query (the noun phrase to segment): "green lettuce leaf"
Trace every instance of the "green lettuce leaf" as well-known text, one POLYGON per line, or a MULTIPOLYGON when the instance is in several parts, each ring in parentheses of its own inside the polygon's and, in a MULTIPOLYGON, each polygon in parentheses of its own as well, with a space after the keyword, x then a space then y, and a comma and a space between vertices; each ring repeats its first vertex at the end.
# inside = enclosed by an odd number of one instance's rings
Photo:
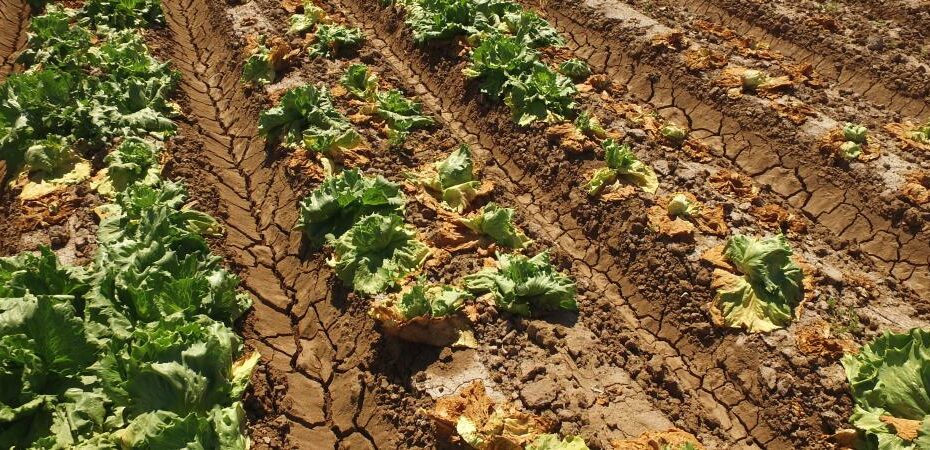
POLYGON ((545 434, 539 436, 531 443, 527 445, 526 450, 588 450, 589 448, 583 439, 577 436, 569 436, 563 439, 555 434, 545 434))
POLYGON ((608 186, 620 180, 625 181, 640 187, 644 192, 655 193, 658 188, 658 179, 653 169, 638 159, 627 144, 620 145, 614 139, 605 139, 602 143, 605 153, 606 168, 601 168, 595 171, 585 188, 589 195, 597 196, 608 186))
POLYGON ((576 295, 576 287, 574 281, 567 276, 559 272, 551 265, 548 252, 543 252, 531 258, 517 254, 497 254, 497 267, 484 269, 465 278, 465 285, 472 293, 492 293, 498 308, 523 316, 528 316, 533 313, 563 309, 573 311, 577 310, 576 295))
POLYGON ((350 66, 340 80, 341 84, 353 95, 359 99, 369 101, 374 101, 378 98, 376 95, 378 91, 378 81, 377 76, 371 73, 366 65, 357 63, 350 66))
POLYGON ((435 174, 427 179, 421 181, 425 187, 437 195, 446 207, 460 213, 468 209, 473 201, 477 196, 481 183, 475 178, 471 149, 467 145, 462 145, 446 158, 434 164, 435 174))
POLYGON ((259 133, 271 141, 282 141, 285 146, 294 147, 301 145, 309 150, 329 154, 340 150, 354 147, 360 140, 359 135, 344 117, 335 108, 325 86, 306 85, 289 90, 282 97, 279 105, 262 112, 259 121, 259 133))
POLYGON ((510 208, 505 208, 492 202, 486 205, 483 210, 463 219, 462 223, 477 234, 490 236, 495 242, 501 245, 515 249, 520 249, 532 241, 528 238, 515 226, 513 218, 515 211, 510 208))
POLYGON ((318 248, 328 241, 332 241, 340 236, 362 217, 372 214, 402 213, 406 200, 398 185, 380 176, 370 177, 364 176, 356 170, 347 170, 334 177, 327 178, 321 185, 300 202, 300 216, 294 229, 302 230, 312 246, 318 248))
POLYGON ((405 226, 401 216, 393 213, 388 215, 374 214, 362 218, 357 222, 344 234, 333 242, 334 254, 328 262, 342 281, 353 288, 355 292, 370 295, 382 293, 396 286, 401 279, 419 269, 429 254, 429 248, 416 238, 416 233, 405 226))
POLYGON ((408 320, 419 316, 443 317, 453 314, 460 310, 466 301, 474 298, 471 294, 455 287, 446 285, 425 283, 421 280, 400 294, 400 298, 396 305, 402 316, 408 320))
POLYGON ((717 295, 714 302, 720 310, 725 324, 732 327, 744 327, 753 332, 764 332, 785 326, 791 321, 794 309, 803 297, 802 287, 803 274, 801 270, 791 259, 792 252, 784 236, 780 235, 762 239, 757 239, 735 234, 727 243, 725 249, 725 256, 743 276, 738 276, 722 271, 718 271, 719 277, 717 295))
POLYGON ((858 354, 846 354, 842 360, 855 402, 855 406, 850 422, 864 435, 867 447, 871 449, 899 449, 904 450, 928 448, 930 444, 930 331, 913 329, 907 333, 886 332, 861 349, 858 354), (913 421, 917 428, 916 439, 910 440, 901 437, 889 423, 889 418, 913 421))
POLYGON ((355 27, 351 28, 336 24, 323 24, 317 26, 314 42, 308 48, 308 54, 311 58, 323 56, 333 58, 344 52, 356 49, 360 46, 364 38, 360 28, 355 27))

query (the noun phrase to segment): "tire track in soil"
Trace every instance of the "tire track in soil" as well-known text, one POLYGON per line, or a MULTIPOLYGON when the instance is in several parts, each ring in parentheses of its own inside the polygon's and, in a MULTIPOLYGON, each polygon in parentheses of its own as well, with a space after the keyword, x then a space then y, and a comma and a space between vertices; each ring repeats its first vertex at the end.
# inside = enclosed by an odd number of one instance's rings
MULTIPOLYGON (((869 181, 857 179, 850 172, 837 169, 815 149, 812 138, 804 138, 802 129, 796 136, 780 136, 781 129, 774 129, 753 117, 743 117, 740 112, 722 108, 706 98, 709 87, 703 81, 674 66, 668 68, 662 60, 654 66, 644 60, 638 43, 614 38, 610 31, 624 27, 618 20, 603 21, 603 12, 584 5, 570 6, 561 0, 537 6, 569 40, 569 46, 597 72, 607 73, 643 100, 653 105, 662 113, 683 118, 691 129, 710 134, 723 150, 722 156, 760 184, 768 186, 798 212, 823 226, 838 238, 856 246, 873 260, 883 272, 908 286, 925 299, 930 295, 930 235, 927 231, 911 232, 899 221, 894 222, 881 214, 885 205, 880 198, 881 187, 869 186, 869 181)), ((639 12, 612 1, 597 1, 598 8, 619 8, 618 14, 628 16, 639 12)))
POLYGON ((846 63, 838 51, 825 44, 815 35, 804 32, 802 24, 792 24, 785 20, 779 21, 766 14, 767 9, 753 9, 744 2, 733 2, 729 0, 688 0, 681 2, 673 2, 675 6, 683 7, 693 14, 723 25, 744 36, 750 36, 768 44, 772 48, 800 63, 811 63, 819 76, 836 84, 837 89, 848 89, 859 94, 871 103, 922 121, 930 118, 930 102, 912 91, 926 92, 930 85, 927 81, 915 81, 912 86, 904 86, 900 89, 886 82, 886 73, 872 67, 867 61, 862 68, 846 63), (773 32, 771 27, 782 28, 780 35, 773 32))
POLYGON ((240 57, 229 45, 230 35, 222 6, 200 0, 164 0, 163 5, 171 38, 175 44, 169 50, 174 64, 182 73, 181 88, 188 98, 192 118, 203 145, 202 151, 211 166, 203 169, 213 174, 202 182, 215 186, 227 216, 221 219, 227 230, 225 244, 235 263, 241 267, 242 287, 254 295, 254 306, 244 323, 245 344, 260 351, 263 362, 287 384, 264 380, 275 393, 284 390, 273 406, 286 416, 286 441, 294 448, 379 448, 376 442, 389 449, 395 432, 378 416, 361 365, 376 336, 363 312, 345 311, 345 295, 331 289, 332 277, 321 258, 301 260, 300 233, 289 232, 297 217, 297 197, 286 181, 283 165, 267 161, 263 140, 257 136, 257 117, 239 85, 240 57))
MULTIPOLYGON (((419 98, 428 106, 443 111, 441 117, 454 130, 465 135, 467 142, 476 143, 496 162, 502 178, 510 182, 514 191, 521 192, 516 198, 529 220, 534 221, 542 233, 572 258, 575 270, 591 281, 594 291, 605 296, 595 301, 611 312, 613 323, 595 331, 605 343, 622 342, 614 339, 631 332, 640 363, 657 364, 651 369, 662 375, 654 383, 637 378, 637 382, 654 391, 676 390, 683 402, 674 406, 655 399, 651 402, 690 431, 721 436, 729 448, 797 448, 787 436, 791 430, 779 429, 777 425, 791 408, 791 401, 777 400, 760 390, 762 381, 757 371, 761 357, 782 358, 758 341, 747 342, 734 335, 707 339, 682 327, 688 323, 675 315, 676 305, 663 297, 678 293, 647 292, 637 286, 660 286, 668 281, 633 279, 627 271, 632 255, 613 255, 616 245, 597 239, 598 231, 576 221, 576 210, 559 190, 544 188, 546 174, 531 173, 532 167, 524 171, 521 152, 546 151, 538 149, 521 149, 520 135, 529 132, 512 127, 508 114, 486 110, 457 89, 459 85, 440 74, 457 73, 455 69, 436 64, 437 60, 414 46, 403 31, 402 19, 372 2, 328 1, 371 36, 368 42, 392 64, 397 72, 406 76, 419 98)), ((655 248, 641 248, 632 253, 643 252, 642 259, 655 258, 671 265, 670 271, 685 279, 694 279, 695 274, 684 259, 655 248)), ((802 426, 817 433, 815 423, 807 422, 802 426)), ((785 367, 793 367, 792 363, 783 360, 785 367)), ((586 349, 589 353, 603 350, 586 349)))
POLYGON ((28 20, 30 13, 30 7, 23 0, 0 0, 0 82, 15 70, 15 63, 18 52, 26 44, 28 20))

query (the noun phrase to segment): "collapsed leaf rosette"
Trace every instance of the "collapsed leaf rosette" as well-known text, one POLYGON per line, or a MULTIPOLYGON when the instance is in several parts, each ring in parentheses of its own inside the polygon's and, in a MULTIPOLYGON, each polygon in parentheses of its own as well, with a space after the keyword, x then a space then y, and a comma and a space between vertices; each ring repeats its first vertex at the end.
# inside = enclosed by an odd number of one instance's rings
POLYGON ((784 235, 758 239, 741 235, 735 235, 728 240, 721 255, 705 254, 704 258, 718 266, 714 269, 712 286, 717 292, 711 304, 711 316, 715 324, 735 328, 744 328, 753 333, 770 331, 787 326, 792 320, 795 308, 803 299, 803 272, 792 258, 793 253, 784 235))
POLYGON ((435 423, 437 432, 440 438, 453 443, 463 443, 474 449, 481 450, 521 450, 540 436, 549 432, 553 424, 539 416, 519 411, 512 404, 499 405, 489 398, 482 380, 476 380, 455 394, 438 399, 431 413, 435 423))
POLYGON ((488 194, 492 188, 491 183, 483 183, 478 180, 474 168, 472 152, 468 146, 462 145, 446 158, 426 168, 419 174, 415 175, 417 181, 441 201, 448 209, 460 213, 469 209, 474 202, 480 197, 488 194))
POLYGON ((488 204, 480 211, 460 220, 461 223, 476 234, 487 236, 500 245, 515 249, 520 249, 532 242, 514 223, 514 217, 515 211, 511 208, 506 208, 492 202, 488 204))
POLYGON ((260 135, 271 141, 279 141, 285 146, 294 148, 301 146, 309 150, 329 155, 337 155, 342 151, 356 147, 362 139, 344 116, 336 109, 328 92, 324 86, 305 85, 291 89, 285 92, 278 105, 260 113, 258 130, 260 135))
POLYGON ((867 130, 863 126, 847 123, 841 128, 836 128, 827 133, 820 139, 819 144, 820 149, 825 153, 831 154, 838 159, 849 161, 857 160, 862 161, 868 161, 876 159, 880 156, 880 148, 869 140, 867 134, 867 130))
POLYGON ((387 215, 373 214, 362 218, 340 237, 333 242, 333 256, 327 261, 342 281, 358 293, 372 295, 384 292, 398 285, 399 281, 418 270, 429 255, 430 251, 426 245, 417 239, 415 231, 405 226, 402 216, 392 213, 387 215))
POLYGON ((376 299, 368 314, 378 321, 386 334, 408 341, 441 347, 450 346, 475 348, 476 343, 468 321, 462 312, 466 301, 473 299, 472 295, 455 287, 417 282, 398 293, 384 296, 376 299))
POLYGON ((568 276, 560 272, 551 264, 548 251, 544 251, 531 258, 518 254, 498 254, 494 267, 487 267, 476 273, 465 277, 465 285, 472 293, 489 294, 498 308, 522 316, 562 309, 577 312, 576 291, 575 282, 568 276))
POLYGON ((585 189, 590 196, 597 196, 602 194, 605 190, 616 189, 620 181, 637 186, 642 190, 648 193, 655 193, 659 185, 658 178, 653 169, 638 159, 627 144, 618 144, 614 139, 605 139, 602 144, 605 151, 605 157, 606 167, 595 170, 591 175, 585 189))
POLYGON ((858 353, 844 355, 842 363, 849 381, 855 405, 850 421, 855 428, 863 435, 866 449, 898 449, 905 450, 930 448, 930 332, 920 329, 913 329, 907 333, 886 332, 864 347, 858 353))

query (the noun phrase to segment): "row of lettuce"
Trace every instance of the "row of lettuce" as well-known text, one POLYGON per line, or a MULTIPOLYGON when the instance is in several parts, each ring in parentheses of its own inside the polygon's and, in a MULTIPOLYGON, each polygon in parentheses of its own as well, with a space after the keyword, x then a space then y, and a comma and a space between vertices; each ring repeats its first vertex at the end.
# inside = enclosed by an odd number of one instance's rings
MULTIPOLYGON (((403 338, 440 345, 462 344, 462 308, 484 294, 501 310, 527 317, 558 309, 577 310, 574 282, 552 266, 545 251, 532 258, 518 253, 529 241, 513 223, 514 210, 490 203, 479 209, 472 206, 481 189, 468 149, 464 147, 410 177, 453 215, 448 218, 501 247, 519 251, 499 254, 495 265, 462 279, 460 287, 409 279, 421 269, 432 250, 403 219, 406 199, 398 184, 350 170, 331 176, 302 202, 298 226, 315 249, 327 244, 333 252, 329 261, 340 279, 359 294, 375 297, 371 311, 387 332, 403 338)), ((417 43, 464 39, 470 57, 464 76, 477 79, 482 93, 509 106, 517 124, 570 121, 576 131, 600 143, 607 166, 596 170, 584 188, 593 198, 624 183, 654 194, 660 185, 654 171, 636 157, 630 146, 611 139, 592 113, 580 112, 573 98, 577 90, 573 82, 582 82, 592 73, 582 61, 569 59, 553 70, 542 61, 540 49, 564 44, 556 31, 538 16, 507 0, 400 0, 395 3, 406 10, 408 24, 417 43)), ((919 449, 930 409, 918 400, 928 395, 923 382, 917 392, 905 392, 894 385, 921 374, 929 361, 921 349, 927 333, 916 329, 908 335, 888 333, 844 361, 857 405, 852 421, 860 431, 858 447, 873 448, 890 444, 919 449), (912 435, 900 432, 903 426, 922 430, 912 435), (904 364, 911 368, 903 372, 896 369, 904 364), (908 358, 888 356, 904 352, 908 358)), ((714 314, 726 326, 762 333, 790 325, 804 296, 804 276, 785 237, 753 238, 736 234, 728 239, 716 260, 714 314)), ((359 136, 349 121, 336 110, 325 86, 305 86, 287 91, 279 105, 262 114, 260 131, 268 138, 333 159, 359 144, 359 136)), ((365 65, 355 64, 344 75, 340 84, 356 100, 367 104, 362 112, 379 117, 387 125, 392 148, 404 145, 396 135, 433 124, 418 105, 397 90, 382 93, 377 79, 365 65)), ((357 48, 362 42, 360 30, 332 23, 320 7, 305 1, 302 12, 293 15, 290 34, 317 33, 309 38, 308 55, 335 57, 340 49, 357 48)), ((262 65, 266 70, 245 70, 246 82, 274 82, 277 57, 285 52, 260 46, 245 65, 262 65), (269 74, 257 80, 250 72, 269 74)), ((699 204, 681 193, 668 201, 668 215, 690 221, 700 214, 699 204)), ((688 131, 669 123, 658 130, 664 142, 677 148, 685 144, 688 131)), ((844 128, 845 142, 861 143, 864 129, 844 128)))
POLYGON ((251 304, 251 297, 238 291, 239 279, 223 267, 222 260, 211 252, 204 237, 223 233, 216 220, 189 207, 184 186, 160 177, 163 141, 174 133, 177 107, 170 102, 178 83, 178 74, 151 56, 140 35, 143 27, 160 26, 164 21, 158 1, 87 0, 79 10, 52 5, 31 20, 27 47, 18 60, 26 69, 0 83, 0 155, 7 165, 7 182, 24 187, 43 185, 47 196, 64 184, 81 182, 90 175, 91 165, 103 163, 93 186, 110 201, 95 209, 100 219, 95 258, 85 266, 65 266, 50 249, 0 259, 0 429, 0 447, 61 449, 192 448, 248 449, 241 398, 259 354, 244 355, 242 339, 233 332, 233 324, 251 304))

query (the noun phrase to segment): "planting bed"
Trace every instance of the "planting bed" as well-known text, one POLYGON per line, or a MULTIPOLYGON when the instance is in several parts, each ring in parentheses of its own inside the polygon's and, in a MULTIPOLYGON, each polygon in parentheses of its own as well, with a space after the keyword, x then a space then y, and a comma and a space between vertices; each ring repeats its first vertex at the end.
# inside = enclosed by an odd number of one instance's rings
MULTIPOLYGON (((164 23, 137 28, 152 55, 176 70, 174 132, 164 139, 159 176, 186 185, 189 205, 216 218, 223 232, 205 233, 209 250, 241 279, 237 289, 252 300, 242 317, 223 317, 244 340, 231 373, 257 351, 260 356, 241 401, 241 434, 257 449, 485 448, 456 413, 449 422, 442 409, 455 396, 476 389, 561 438, 579 437, 592 449, 774 449, 873 448, 878 439, 893 439, 909 450, 930 442, 930 412, 863 400, 869 382, 854 383, 860 358, 882 334, 926 330, 930 321, 930 146, 910 134, 930 119, 930 55, 927 8, 912 2, 747 2, 639 0, 457 1, 463 5, 503 3, 541 16, 564 45, 520 44, 538 49, 537 73, 569 61, 583 62, 592 72, 564 80, 557 98, 573 105, 520 109, 518 95, 530 82, 508 78, 497 100, 472 55, 489 42, 513 32, 512 22, 490 29, 462 29, 424 40, 411 17, 446 0, 254 0, 240 3, 211 0, 161 0, 164 23), (382 204, 338 227, 331 224, 353 198, 307 213, 309 200, 352 168, 394 186, 406 205, 389 207, 405 225, 382 227, 370 240, 404 229, 428 248, 428 256, 381 279, 367 273, 345 276, 352 251, 365 252, 360 223, 387 215, 382 204), (372 307, 425 281, 471 290, 457 317, 469 324, 454 346, 410 342, 393 335, 372 307), (487 293, 473 282, 509 252, 532 257, 548 250, 553 273, 517 287, 532 290, 528 315, 487 293), (435 165, 464 146, 474 157, 475 191, 457 211, 454 197, 436 197, 435 165), (486 230, 474 234, 460 222, 491 202, 513 210, 519 244, 507 244, 486 230), (385 92, 418 102, 422 122, 407 128, 385 110, 385 92), (743 323, 720 304, 745 274, 743 301, 756 302, 743 323), (535 302, 556 290, 554 279, 568 284, 577 307, 542 307, 535 302), (356 41, 319 45, 327 26, 358 27, 356 41), (344 75, 362 65, 376 78, 362 94, 347 86, 344 75), (298 106, 328 117, 295 116, 286 106, 309 88, 324 94, 298 106), (589 179, 595 171, 613 174, 602 194, 590 189, 589 179), (326 18, 288 33, 294 13, 326 18), (747 235, 754 254, 743 261, 731 251, 747 235), (610 165, 620 144, 630 145, 625 167, 610 165), (778 295, 790 305, 781 317, 767 309, 778 295), (594 116, 597 126, 584 130, 578 117, 594 116), (868 139, 854 136, 854 123, 866 127, 868 139), (335 129, 342 140, 318 144, 335 129), (674 213, 677 202, 699 211, 674 213), (269 71, 253 80, 254 64, 269 71)), ((115 140, 82 151, 94 175, 41 196, 26 196, 33 167, 0 188, 0 258, 51 247, 63 265, 95 267, 112 231, 105 218, 114 195, 99 186, 115 140)), ((37 70, 15 61, 26 46, 29 18, 43 13, 15 0, 0 0, 0 83, 11 73, 37 70)), ((586 448, 534 446, 536 431, 493 448, 586 448)), ((0 447, 5 445, 19 415, 0 417, 0 447)), ((204 448, 236 448, 215 425, 221 444, 199 438, 204 448)), ((7 297, 8 270, 0 263, 0 302, 7 297)), ((0 376, 12 373, 12 358, 0 353, 0 376)), ((207 408, 236 409, 240 403, 224 398, 207 408)), ((112 413, 133 421, 139 406, 112 413)), ((122 429, 108 443, 128 442, 122 429)), ((930 391, 920 384, 904 397, 930 391)), ((4 393, 0 407, 17 406, 4 393)), ((382 191, 365 194, 373 205, 382 191)))

